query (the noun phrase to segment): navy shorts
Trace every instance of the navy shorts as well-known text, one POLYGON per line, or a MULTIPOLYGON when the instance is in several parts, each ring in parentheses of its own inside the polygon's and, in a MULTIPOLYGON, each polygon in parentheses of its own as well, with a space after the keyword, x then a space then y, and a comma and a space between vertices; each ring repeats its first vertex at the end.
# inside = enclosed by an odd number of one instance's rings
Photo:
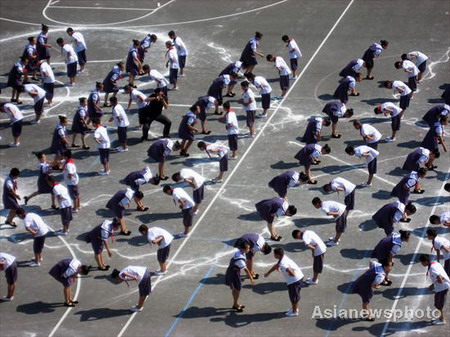
POLYGON ((238 138, 237 134, 229 134, 228 137, 228 144, 230 148, 231 151, 236 151, 238 148, 238 138))
POLYGON ((60 208, 61 220, 63 225, 68 226, 73 219, 72 212, 72 208, 70 207, 60 208))
POLYGON ((368 170, 369 174, 376 174, 377 172, 377 158, 374 159, 368 163, 368 170))
POLYGON ((55 84, 53 83, 43 83, 43 87, 46 92, 46 94, 45 98, 48 100, 49 100, 53 99, 54 95, 54 90, 55 84))
POLYGON ((320 254, 322 255, 314 256, 313 263, 313 272, 316 273, 322 273, 323 269, 324 254, 320 254))
POLYGON ((196 204, 200 204, 204 198, 204 185, 201 186, 193 191, 193 199, 196 204))
POLYGON ((92 240, 91 243, 92 248, 95 254, 97 255, 102 253, 104 248, 104 241, 96 238, 97 239, 92 240))
POLYGON ((346 205, 346 210, 348 210, 349 211, 354 209, 355 201, 355 188, 350 194, 346 196, 344 200, 344 204, 346 205))
POLYGON ((45 97, 44 97, 38 101, 34 105, 34 109, 36 116, 40 116, 43 112, 43 106, 45 97))
POLYGON ((150 295, 151 291, 151 279, 150 272, 146 271, 146 272, 143 277, 139 284, 138 288, 139 290, 139 296, 144 297, 150 295))
POLYGON ((417 80, 418 80, 417 76, 410 76, 412 77, 408 77, 408 85, 413 92, 417 90, 417 80))
POLYGON ((271 98, 271 94, 269 93, 267 94, 261 94, 261 102, 263 110, 270 109, 271 98))
POLYGON ((346 229, 347 223, 347 210, 345 210, 343 214, 339 217, 336 220, 336 224, 335 229, 337 233, 344 233, 346 229))
POLYGON ((184 68, 186 63, 186 55, 180 56, 182 55, 178 55, 178 60, 179 66, 180 68, 184 68))
POLYGON ((80 66, 82 66, 86 64, 87 63, 86 50, 84 49, 81 51, 77 52, 78 62, 80 66))
POLYGON ((117 130, 118 138, 118 142, 121 144, 126 144, 127 140, 127 127, 118 127, 117 130))
POLYGON ((72 77, 76 77, 77 71, 77 62, 72 62, 74 63, 67 64, 67 75, 69 78, 72 77))
POLYGON ((69 194, 71 199, 73 200, 79 197, 79 192, 78 185, 67 185, 69 194))
POLYGON ((292 71, 296 71, 298 68, 298 58, 290 58, 290 63, 291 69, 292 71))
POLYGON ((421 64, 417 66, 421 74, 422 73, 426 71, 426 69, 427 62, 425 59, 425 61, 421 63, 421 64))
POLYGON ((396 131, 400 130, 401 120, 401 113, 391 118, 391 127, 393 131, 396 131))
POLYGON ((46 237, 45 235, 38 237, 34 237, 33 244, 33 252, 36 254, 38 254, 42 252, 43 250, 46 237))
POLYGON ((8 285, 12 285, 16 283, 17 279, 17 261, 15 261, 6 269, 5 270, 5 275, 7 282, 8 285))
POLYGON ((220 172, 224 172, 228 171, 228 156, 227 154, 220 158, 219 162, 219 166, 220 172))
POLYGON ((109 163, 109 155, 110 149, 106 149, 100 148, 97 150, 99 151, 100 159, 101 164, 105 165, 105 164, 109 163))
POLYGON ((21 135, 22 129, 22 120, 20 120, 12 124, 11 129, 13 138, 14 137, 19 137, 21 135))
POLYGON ((255 111, 253 110, 251 111, 246 111, 246 123, 247 127, 253 127, 255 120, 255 111))
POLYGON ((300 299, 301 282, 300 280, 288 285, 289 298, 290 298, 291 303, 297 303, 301 300, 300 299))
POLYGON ((409 106, 410 102, 411 94, 407 95, 400 96, 400 103, 399 105, 401 109, 406 110, 409 106))
POLYGON ((193 223, 193 208, 187 208, 189 209, 184 209, 182 210, 183 220, 183 226, 187 227, 191 227, 193 223))
POLYGON ((170 68, 169 79, 170 84, 175 84, 177 80, 178 74, 178 69, 174 69, 170 68))
POLYGON ((289 87, 290 86, 289 77, 288 75, 280 75, 280 87, 282 91, 287 90, 289 87))
POLYGON ((169 245, 163 248, 157 250, 157 261, 160 263, 165 263, 167 260, 169 256, 170 250, 170 243, 169 245))
POLYGON ((445 304, 448 291, 448 289, 438 292, 436 292, 434 298, 434 304, 437 310, 443 310, 445 304))

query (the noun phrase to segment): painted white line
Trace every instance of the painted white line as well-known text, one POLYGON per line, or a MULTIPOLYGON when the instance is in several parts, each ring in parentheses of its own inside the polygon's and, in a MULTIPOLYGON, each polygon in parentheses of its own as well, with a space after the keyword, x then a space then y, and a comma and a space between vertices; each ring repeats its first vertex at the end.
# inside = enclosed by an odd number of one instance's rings
POLYGON ((91 6, 93 7, 73 6, 53 6, 50 4, 49 8, 52 9, 56 8, 63 9, 92 9, 111 10, 122 10, 141 11, 153 11, 157 9, 158 8, 129 8, 131 7, 125 8, 103 7, 99 7, 91 6))
MULTIPOLYGON (((411 258, 410 263, 408 267, 401 284, 395 297, 394 302, 390 310, 395 310, 403 291, 403 289, 407 281, 410 274, 412 268, 417 259, 417 257, 420 248, 424 240, 424 236, 429 225, 429 221, 427 219, 427 223, 423 229, 422 233, 417 244, 413 255, 411 258)), ((439 202, 443 195, 445 185, 450 177, 450 169, 448 169, 442 185, 437 196, 436 203, 433 207, 430 215, 434 214, 439 202)), ((385 323, 382 331, 380 336, 386 336, 386 335, 391 319, 387 319, 385 323)))
MULTIPOLYGON (((70 312, 70 311, 74 308, 71 307, 67 308, 65 312, 58 322, 54 327, 50 333, 48 337, 52 337, 70 312)), ((75 253, 67 242, 63 237, 59 236, 58 237, 63 243, 66 246, 70 253, 73 258, 77 258, 76 254, 75 253)), ((78 278, 76 284, 77 282, 77 287, 74 296, 73 300, 77 300, 81 287, 81 278, 78 278)), ((48 228, 54 232, 54 231, 55 230, 50 227, 48 228)))
MULTIPOLYGON (((172 261, 176 261, 175 260, 194 233, 197 228, 220 195, 245 159, 249 154, 251 150, 270 123, 294 88, 295 86, 302 77, 325 43, 331 35, 339 23, 354 1, 355 0, 351 0, 345 9, 312 56, 286 94, 277 107, 257 134, 236 165, 206 208, 192 228, 190 234, 181 244, 169 262, 168 267, 171 265, 172 261)), ((133 313, 120 331, 117 337, 122 337, 128 327, 134 319, 137 313, 133 313)), ((159 276, 152 288, 152 292, 154 290, 161 279, 159 276)))
POLYGON ((146 14, 136 18, 122 21, 106 23, 98 24, 94 24, 88 25, 90 24, 71 23, 58 21, 53 19, 48 15, 47 14, 47 10, 52 7, 50 6, 52 0, 49 0, 47 4, 42 11, 42 15, 48 20, 52 22, 67 26, 74 26, 81 25, 84 27, 96 27, 116 25, 140 20, 149 16, 153 14, 162 8, 174 2, 176 0, 171 0, 165 3, 156 9, 146 14))

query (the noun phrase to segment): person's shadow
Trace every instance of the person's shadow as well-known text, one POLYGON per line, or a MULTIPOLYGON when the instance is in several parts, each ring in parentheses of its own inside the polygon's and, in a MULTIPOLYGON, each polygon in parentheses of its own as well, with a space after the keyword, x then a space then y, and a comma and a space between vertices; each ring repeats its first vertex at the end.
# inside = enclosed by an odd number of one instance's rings
POLYGON ((225 317, 217 317, 211 318, 211 322, 224 322, 228 326, 235 328, 243 327, 249 325, 253 323, 264 322, 270 321, 276 319, 280 319, 286 317, 283 312, 259 313, 252 314, 238 313, 233 311, 225 317))
MULTIPOLYGON (((389 322, 388 327, 383 336, 397 335, 402 332, 414 333, 414 330, 420 330, 430 326, 430 322, 424 320, 420 321, 416 321, 406 320, 408 321, 396 322, 389 322)), ((369 334, 377 337, 381 335, 384 330, 386 322, 380 322, 372 325, 368 327, 364 326, 358 326, 351 329, 356 332, 358 336, 360 335, 364 336, 369 334)), ((420 331, 419 334, 422 332, 420 331)))
POLYGON ((65 303, 48 303, 40 301, 39 301, 34 302, 20 305, 16 307, 17 312, 24 313, 30 315, 39 314, 50 313, 55 311, 55 308, 63 307, 65 303))
POLYGON ((123 316, 127 315, 131 315, 131 311, 128 309, 120 309, 100 308, 96 308, 94 309, 75 312, 76 315, 80 315, 80 320, 81 322, 92 321, 103 319, 107 319, 109 318, 123 316))

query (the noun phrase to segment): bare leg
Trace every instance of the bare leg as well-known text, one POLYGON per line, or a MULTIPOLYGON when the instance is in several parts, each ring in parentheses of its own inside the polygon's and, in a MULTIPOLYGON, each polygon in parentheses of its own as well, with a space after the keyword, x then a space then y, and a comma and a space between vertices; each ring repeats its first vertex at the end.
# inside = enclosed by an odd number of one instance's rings
POLYGON ((71 302, 71 288, 69 287, 64 287, 64 295, 65 303, 70 304, 71 302))
POLYGON ((137 307, 136 305, 137 309, 139 309, 143 308, 144 303, 147 297, 148 296, 140 296, 138 302, 137 307))
POLYGON ((159 176, 161 177, 165 177, 164 166, 164 161, 161 162, 160 161, 158 166, 159 172, 159 176))
POLYGON ((240 290, 232 289, 233 305, 233 307, 238 308, 240 307, 240 305, 238 301, 239 300, 240 290))
POLYGON ((374 174, 369 174, 367 185, 368 183, 370 185, 372 182, 374 174))
POLYGON ((7 290, 7 297, 11 299, 14 295, 16 285, 15 283, 11 285, 9 284, 8 283, 7 290))
POLYGON ((128 231, 124 218, 119 218, 119 222, 121 230, 122 231, 126 233, 127 231, 128 233, 128 231))

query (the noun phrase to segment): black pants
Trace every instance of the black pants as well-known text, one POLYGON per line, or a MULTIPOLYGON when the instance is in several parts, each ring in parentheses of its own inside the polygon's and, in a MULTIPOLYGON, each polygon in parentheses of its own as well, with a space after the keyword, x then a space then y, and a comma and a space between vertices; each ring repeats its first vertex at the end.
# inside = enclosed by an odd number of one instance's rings
POLYGON ((148 139, 148 133, 150 129, 151 125, 153 121, 157 121, 164 125, 163 136, 169 136, 170 134, 170 130, 172 122, 165 116, 161 114, 157 116, 152 118, 152 117, 148 118, 143 125, 142 130, 142 138, 144 139, 148 139))

